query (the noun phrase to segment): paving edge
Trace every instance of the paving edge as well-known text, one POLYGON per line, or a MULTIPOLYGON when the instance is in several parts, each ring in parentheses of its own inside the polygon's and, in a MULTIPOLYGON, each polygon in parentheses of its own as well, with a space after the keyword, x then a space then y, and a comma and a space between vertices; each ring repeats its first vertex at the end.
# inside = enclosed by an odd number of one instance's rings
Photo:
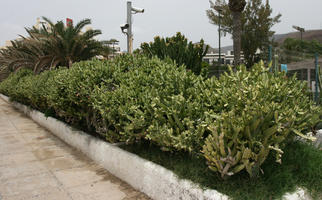
MULTIPOLYGON (((174 173, 152 162, 146 160, 136 155, 123 150, 115 145, 106 142, 98 139, 82 131, 80 131, 52 117, 47 117, 42 113, 16 102, 10 102, 8 97, 0 93, 0 97, 7 102, 11 104, 17 109, 21 111, 40 125, 44 127, 71 146, 81 151, 93 160, 102 166, 111 173, 129 184, 134 188, 144 193, 155 200, 172 200, 176 199, 193 200, 228 200, 229 197, 215 190, 205 189, 200 188, 198 185, 188 180, 179 179, 174 173)), ((303 188, 298 188, 294 193, 287 193, 283 196, 282 200, 304 200, 311 199, 310 195, 303 188)))

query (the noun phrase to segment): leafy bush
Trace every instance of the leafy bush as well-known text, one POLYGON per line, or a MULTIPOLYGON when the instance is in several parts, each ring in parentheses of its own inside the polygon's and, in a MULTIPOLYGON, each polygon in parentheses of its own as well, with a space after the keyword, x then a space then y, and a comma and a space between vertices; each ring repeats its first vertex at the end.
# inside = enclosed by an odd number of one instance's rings
POLYGON ((237 173, 242 170, 246 170, 251 176, 256 176, 260 172, 260 167, 272 150, 276 155, 276 161, 280 162, 285 144, 292 141, 295 135, 305 138, 312 139, 300 133, 316 124, 321 113, 321 107, 314 106, 307 95, 303 95, 307 89, 306 84, 299 81, 294 77, 289 79, 283 73, 271 74, 261 63, 255 66, 248 72, 244 66, 235 72, 225 73, 219 80, 215 77, 206 80, 202 77, 186 70, 184 66, 176 67, 175 63, 169 59, 163 60, 156 58, 151 59, 140 55, 135 56, 125 55, 110 61, 99 61, 95 60, 76 63, 70 69, 62 68, 32 76, 30 71, 22 71, 10 76, 9 79, 0 84, 0 91, 8 95, 13 99, 30 105, 35 108, 48 112, 54 111, 55 115, 69 123, 97 133, 110 142, 121 142, 131 143, 144 140, 155 144, 165 151, 185 151, 205 157, 211 169, 220 173, 223 178, 237 173))
MULTIPOLYGON (((268 72, 262 63, 254 66, 252 70, 248 71, 243 67, 236 72, 224 75, 218 80, 214 80, 210 79, 206 81, 207 87, 216 92, 215 98, 210 98, 208 104, 215 102, 213 107, 210 107, 210 111, 207 115, 207 123, 211 133, 206 139, 203 151, 205 157, 211 169, 219 172, 223 177, 232 175, 244 169, 252 176, 257 176, 260 170, 260 167, 266 159, 270 151, 274 151, 276 155, 276 161, 280 163, 283 152, 283 147, 287 142, 292 141, 295 135, 308 139, 314 139, 301 134, 301 131, 306 131, 306 127, 311 127, 318 122, 321 112, 321 108, 312 105, 308 96, 303 94, 307 89, 306 83, 298 81, 294 76, 288 80, 282 72, 276 75, 268 72), (215 113, 220 108, 221 112, 215 113)), ((209 92, 206 88, 205 93, 209 92)))
POLYGON ((105 130, 107 133, 106 137, 113 141, 115 136, 118 140, 129 142, 145 138, 161 146, 165 150, 187 150, 192 151, 198 140, 202 140, 202 133, 199 134, 195 126, 201 122, 196 121, 202 114, 202 109, 198 109, 200 105, 196 102, 188 103, 189 99, 196 95, 194 87, 196 82, 201 81, 203 78, 195 76, 192 72, 187 72, 184 67, 176 68, 174 63, 161 61, 155 58, 151 59, 144 58, 145 62, 138 68, 123 75, 118 88, 112 91, 109 85, 98 88, 93 92, 94 107, 100 111, 101 118, 104 119, 105 130), (201 135, 197 141, 197 135, 201 135))
POLYGON ((156 56, 161 59, 164 59, 168 57, 172 59, 177 62, 177 66, 186 65, 187 69, 191 70, 198 75, 208 68, 207 64, 202 61, 203 58, 206 54, 208 50, 208 46, 204 44, 203 40, 196 44, 191 43, 193 42, 188 42, 187 38, 179 32, 176 35, 170 38, 161 38, 158 36, 154 38, 154 42, 146 43, 141 44, 141 48, 144 54, 150 57, 156 56))
POLYGON ((20 69, 15 73, 11 73, 8 78, 1 82, 0 87, 0 92, 6 95, 11 96, 10 93, 14 91, 13 87, 14 88, 17 85, 19 81, 22 77, 27 76, 32 74, 32 71, 27 69, 20 69))

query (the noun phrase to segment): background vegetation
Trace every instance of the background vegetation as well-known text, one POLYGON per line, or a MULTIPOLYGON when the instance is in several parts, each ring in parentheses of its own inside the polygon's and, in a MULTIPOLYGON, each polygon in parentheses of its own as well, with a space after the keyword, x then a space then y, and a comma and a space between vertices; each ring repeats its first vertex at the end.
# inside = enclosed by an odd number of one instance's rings
POLYGON ((218 15, 216 10, 212 9, 206 11, 209 19, 212 24, 218 25, 220 20, 220 22, 223 32, 233 33, 235 24, 235 20, 233 17, 233 13, 231 7, 233 5, 240 8, 243 1, 245 4, 240 15, 241 20, 240 24, 241 40, 241 49, 244 55, 247 67, 252 67, 254 63, 258 62, 260 60, 260 56, 256 53, 258 49, 265 53, 268 47, 270 40, 274 33, 271 29, 276 23, 280 22, 281 15, 279 14, 276 16, 272 16, 272 9, 269 4, 269 2, 263 3, 262 0, 253 0, 247 1, 233 0, 229 0, 229 3, 223 0, 217 0, 212 6, 212 8, 217 7, 222 8, 221 16, 218 15))

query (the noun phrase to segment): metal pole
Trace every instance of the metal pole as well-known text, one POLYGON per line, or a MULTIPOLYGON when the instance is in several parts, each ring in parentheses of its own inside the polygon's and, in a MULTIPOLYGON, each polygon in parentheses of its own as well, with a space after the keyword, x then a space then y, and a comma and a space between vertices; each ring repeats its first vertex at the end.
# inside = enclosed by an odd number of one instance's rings
POLYGON ((278 69, 278 56, 276 53, 274 56, 274 70, 276 75, 279 70, 278 69))
POLYGON ((219 34, 219 66, 221 66, 221 13, 222 12, 218 11, 219 17, 219 28, 218 30, 219 34))
MULTIPOLYGON (((269 45, 268 54, 268 65, 271 64, 272 60, 272 45, 269 45)), ((269 70, 271 73, 272 71, 272 64, 269 70)))
POLYGON ((272 60, 272 45, 269 45, 268 59, 269 64, 272 60))
POLYGON ((112 49, 113 47, 112 53, 114 59, 114 57, 115 48, 114 47, 115 43, 113 41, 113 46, 112 49))
POLYGON ((132 32, 132 2, 128 1, 127 4, 127 23, 129 26, 127 32, 127 50, 130 55, 132 52, 133 47, 132 42, 132 37, 133 39, 132 32))
POLYGON ((319 77, 319 72, 318 59, 318 55, 316 52, 315 57, 315 75, 316 73, 315 80, 315 100, 317 104, 319 102, 318 93, 318 87, 320 83, 319 84, 319 79, 318 75, 319 77))

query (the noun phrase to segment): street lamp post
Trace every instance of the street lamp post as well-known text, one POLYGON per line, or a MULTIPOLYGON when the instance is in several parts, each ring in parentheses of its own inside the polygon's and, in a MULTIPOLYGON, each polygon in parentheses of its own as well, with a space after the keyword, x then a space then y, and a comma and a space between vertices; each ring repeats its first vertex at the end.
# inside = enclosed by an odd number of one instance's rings
POLYGON ((127 4, 127 23, 121 26, 122 33, 126 34, 127 36, 127 50, 131 55, 133 48, 133 42, 132 25, 132 14, 141 13, 145 12, 144 11, 144 9, 132 7, 132 2, 128 1, 127 4), (127 32, 123 31, 126 29, 127 29, 127 32))
POLYGON ((127 24, 129 24, 127 38, 127 47, 128 53, 132 53, 133 45, 132 46, 133 42, 132 25, 132 11, 131 13, 132 6, 132 2, 129 2, 128 0, 127 5, 127 24))
POLYGON ((303 32, 305 32, 305 29, 301 27, 297 26, 292 26, 294 29, 300 32, 300 37, 302 42, 303 36, 303 32))
POLYGON ((303 32, 305 32, 305 29, 301 27, 297 26, 293 26, 295 25, 291 26, 296 30, 300 32, 301 44, 302 53, 302 57, 304 57, 303 46, 303 32))
POLYGON ((219 66, 221 66, 221 13, 223 10, 224 9, 220 6, 218 6, 214 5, 213 8, 218 12, 219 20, 219 26, 218 30, 219 38, 219 66))

